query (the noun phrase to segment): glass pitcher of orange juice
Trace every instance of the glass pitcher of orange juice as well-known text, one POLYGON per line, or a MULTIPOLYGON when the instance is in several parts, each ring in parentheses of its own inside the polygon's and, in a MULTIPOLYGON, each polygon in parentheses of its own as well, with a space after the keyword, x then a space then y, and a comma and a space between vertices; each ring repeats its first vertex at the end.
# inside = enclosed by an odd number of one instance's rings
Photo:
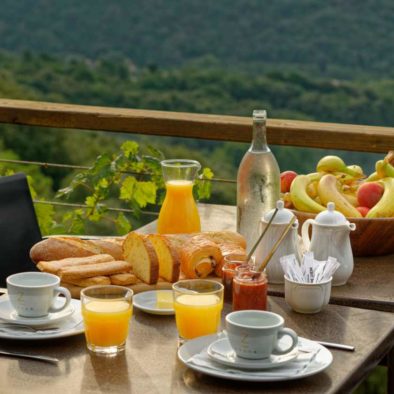
POLYGON ((201 230, 200 219, 196 203, 194 199, 192 191, 195 178, 201 167, 200 163, 193 160, 176 159, 172 160, 163 160, 161 163, 166 189, 166 195, 160 211, 158 222, 158 232, 162 234, 185 233, 199 232, 201 230))

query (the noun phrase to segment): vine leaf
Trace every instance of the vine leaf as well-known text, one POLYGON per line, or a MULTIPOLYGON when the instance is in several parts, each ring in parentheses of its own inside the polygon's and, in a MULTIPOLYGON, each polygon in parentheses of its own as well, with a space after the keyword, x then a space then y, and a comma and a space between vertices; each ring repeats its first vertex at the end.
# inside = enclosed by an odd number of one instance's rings
POLYGON ((121 211, 118 215, 115 223, 118 234, 125 234, 131 231, 131 225, 125 216, 121 211))

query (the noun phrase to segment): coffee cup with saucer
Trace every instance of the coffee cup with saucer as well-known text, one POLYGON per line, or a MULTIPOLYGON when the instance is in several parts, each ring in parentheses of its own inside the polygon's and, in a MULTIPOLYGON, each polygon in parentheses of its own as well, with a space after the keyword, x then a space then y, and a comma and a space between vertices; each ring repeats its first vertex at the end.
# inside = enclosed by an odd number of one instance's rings
POLYGON ((296 359, 299 353, 297 347, 287 353, 280 355, 272 354, 268 357, 261 359, 248 359, 237 356, 227 337, 223 337, 213 342, 208 346, 207 351, 208 356, 213 360, 221 364, 237 368, 252 370, 256 370, 271 369, 282 366, 296 359))
POLYGON ((257 369, 270 368, 281 365, 297 357, 297 352, 298 336, 293 330, 284 327, 284 319, 279 315, 271 312, 256 310, 243 310, 232 312, 226 316, 226 331, 227 337, 215 341, 208 349, 209 356, 219 362, 243 368, 257 369))
POLYGON ((71 295, 68 289, 59 286, 60 282, 60 278, 53 274, 38 272, 24 272, 12 275, 7 278, 7 287, 8 299, 3 300, 0 312, 0 318, 20 324, 25 324, 28 322, 37 325, 37 323, 46 324, 67 316, 73 312, 69 306, 71 299, 71 295), (57 296, 61 294, 65 297, 63 299, 57 296), (8 302, 8 306, 4 304, 8 302))

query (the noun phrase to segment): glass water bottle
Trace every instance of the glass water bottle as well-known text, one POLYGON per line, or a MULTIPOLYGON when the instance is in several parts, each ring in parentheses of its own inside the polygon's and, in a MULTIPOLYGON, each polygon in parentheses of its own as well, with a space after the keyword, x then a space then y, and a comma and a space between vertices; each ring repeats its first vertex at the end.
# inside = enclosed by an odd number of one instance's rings
POLYGON ((245 237, 247 244, 247 251, 249 251, 257 240, 259 235, 259 228, 260 220, 264 213, 275 208, 276 202, 280 197, 280 172, 278 164, 267 144, 266 137, 266 110, 253 110, 253 139, 250 147, 244 156, 239 166, 237 178, 237 231, 245 237))

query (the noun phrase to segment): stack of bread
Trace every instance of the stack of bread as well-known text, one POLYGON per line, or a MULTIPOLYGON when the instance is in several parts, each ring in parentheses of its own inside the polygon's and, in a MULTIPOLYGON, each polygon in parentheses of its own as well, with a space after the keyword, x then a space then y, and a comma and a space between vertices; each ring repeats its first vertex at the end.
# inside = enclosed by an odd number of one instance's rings
POLYGON ((63 284, 84 287, 96 284, 134 285, 140 282, 150 285, 155 285, 159 280, 171 283, 183 278, 204 278, 210 275, 221 276, 221 270, 225 255, 242 260, 246 258, 246 243, 243 237, 237 233, 228 231, 219 231, 188 234, 171 234, 173 235, 130 233, 126 237, 85 240, 77 237, 50 237, 34 245, 30 252, 30 257, 36 264, 39 270, 56 274, 60 277, 63 284))

